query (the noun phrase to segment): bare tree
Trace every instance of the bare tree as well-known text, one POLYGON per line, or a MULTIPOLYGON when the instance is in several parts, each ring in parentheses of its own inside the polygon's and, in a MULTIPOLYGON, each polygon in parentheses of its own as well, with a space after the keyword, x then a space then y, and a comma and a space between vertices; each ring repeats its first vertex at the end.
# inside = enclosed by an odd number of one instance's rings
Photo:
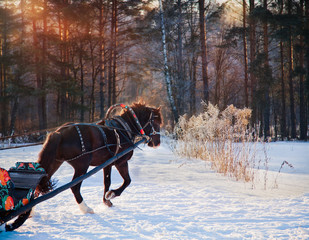
MULTIPOLYGON (((300 116, 299 114, 300 120, 300 139, 302 140, 306 140, 307 138, 307 116, 306 111, 307 113, 306 104, 305 92, 304 75, 302 71, 299 76, 299 98, 300 112, 299 110, 300 116)), ((302 34, 300 37, 300 43, 299 64, 301 69, 304 69, 304 37, 302 34)), ((299 13, 299 14, 301 18, 301 26, 303 32, 305 28, 304 17, 304 0, 300 0, 299 13)))
POLYGON ((165 24, 164 17, 163 13, 162 0, 157 0, 159 1, 160 15, 161 24, 162 40, 163 49, 164 65, 164 70, 165 80, 167 91, 168 99, 170 104, 171 110, 173 114, 175 122, 177 123, 179 118, 178 112, 176 107, 174 97, 173 97, 171 81, 169 73, 168 61, 167 54, 166 37, 165 24))
POLYGON ((249 106, 249 102, 248 85, 248 67, 247 48, 247 39, 246 34, 247 36, 247 32, 246 27, 247 29, 246 22, 247 15, 246 12, 246 0, 243 0, 243 30, 244 28, 243 35, 243 43, 244 61, 244 90, 245 102, 245 106, 247 107, 249 106))
MULTIPOLYGON (((269 52, 268 27, 268 20, 266 20, 263 25, 263 43, 264 63, 264 72, 266 80, 266 85, 264 89, 264 104, 263 108, 264 110, 263 114, 264 126, 264 137, 266 137, 270 136, 270 125, 269 127, 270 121, 270 91, 269 87, 270 87, 271 76, 268 75, 272 73, 268 70, 270 70, 269 59, 269 55, 268 50, 269 52)), ((267 12, 268 4, 268 0, 263 0, 263 7, 266 14, 267 12)))

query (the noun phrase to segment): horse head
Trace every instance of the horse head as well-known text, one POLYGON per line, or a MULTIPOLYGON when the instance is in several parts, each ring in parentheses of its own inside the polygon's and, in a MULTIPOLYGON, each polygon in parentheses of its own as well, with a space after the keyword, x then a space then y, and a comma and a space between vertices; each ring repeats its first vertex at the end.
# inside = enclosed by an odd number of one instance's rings
POLYGON ((146 124, 148 125, 144 127, 145 134, 150 137, 150 140, 148 144, 149 147, 156 147, 160 146, 160 127, 162 123, 161 111, 160 108, 154 109, 156 108, 152 108, 151 111, 151 113, 149 117, 149 121, 146 124))
POLYGON ((149 138, 148 146, 151 147, 156 147, 160 146, 160 128, 163 121, 162 118, 161 112, 161 108, 156 108, 148 107, 144 104, 140 103, 134 103, 131 107, 134 111, 145 133, 149 138))

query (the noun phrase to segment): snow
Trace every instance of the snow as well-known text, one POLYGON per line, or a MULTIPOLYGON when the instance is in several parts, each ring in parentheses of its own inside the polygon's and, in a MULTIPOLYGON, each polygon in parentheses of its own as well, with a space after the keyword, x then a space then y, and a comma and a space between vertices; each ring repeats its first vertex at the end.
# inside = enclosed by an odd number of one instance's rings
MULTIPOLYGON (((206 161, 182 159, 173 155, 166 142, 165 142, 156 150, 143 145, 142 150, 135 150, 135 154, 129 164, 132 183, 123 193, 120 197, 113 199, 114 207, 109 208, 102 204, 103 184, 103 174, 97 174, 84 181, 82 187, 82 194, 87 205, 95 210, 95 214, 82 214, 70 190, 64 192, 51 199, 36 206, 35 215, 16 231, 0 233, 0 239, 103 239, 245 239, 309 239, 309 143, 297 142, 277 142, 268 144, 269 170, 256 170, 261 178, 253 184, 233 181, 212 171, 206 161), (294 168, 284 166, 279 175, 278 171, 283 161, 288 161, 294 168), (266 191, 264 187, 264 181, 265 173, 268 180, 266 191)), ((7 169, 18 161, 36 161, 40 146, 0 151, 1 166, 7 169)), ((58 186, 67 183, 72 178, 73 170, 68 164, 63 164, 54 177, 59 180, 58 186)), ((123 181, 115 169, 113 169, 112 178, 112 188, 118 187, 123 181)))

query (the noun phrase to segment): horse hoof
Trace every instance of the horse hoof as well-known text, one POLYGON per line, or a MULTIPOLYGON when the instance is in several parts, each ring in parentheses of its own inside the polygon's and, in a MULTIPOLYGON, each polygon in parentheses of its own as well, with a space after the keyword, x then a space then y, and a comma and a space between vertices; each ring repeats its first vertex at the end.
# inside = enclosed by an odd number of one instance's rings
POLYGON ((93 209, 92 208, 88 208, 87 211, 87 213, 92 214, 94 214, 95 213, 93 209))
POLYGON ((92 208, 88 207, 84 201, 82 201, 79 205, 79 207, 82 213, 87 214, 87 213, 92 214, 94 214, 94 210, 92 208))
POLYGON ((108 206, 108 207, 112 207, 113 205, 113 203, 109 200, 104 200, 104 204, 108 206))
POLYGON ((112 191, 110 191, 106 193, 105 198, 108 200, 110 200, 116 197, 115 193, 112 191))

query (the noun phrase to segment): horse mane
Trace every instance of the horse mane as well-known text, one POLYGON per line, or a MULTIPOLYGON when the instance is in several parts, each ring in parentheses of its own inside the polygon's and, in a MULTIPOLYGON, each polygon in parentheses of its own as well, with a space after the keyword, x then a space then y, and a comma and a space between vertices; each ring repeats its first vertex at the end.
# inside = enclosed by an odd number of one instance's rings
POLYGON ((151 111, 153 112, 156 117, 156 120, 160 125, 163 124, 163 120, 161 112, 161 107, 157 108, 150 106, 145 106, 147 105, 143 102, 139 101, 134 103, 130 106, 133 110, 139 119, 143 119, 144 121, 148 121, 149 115, 151 111))

